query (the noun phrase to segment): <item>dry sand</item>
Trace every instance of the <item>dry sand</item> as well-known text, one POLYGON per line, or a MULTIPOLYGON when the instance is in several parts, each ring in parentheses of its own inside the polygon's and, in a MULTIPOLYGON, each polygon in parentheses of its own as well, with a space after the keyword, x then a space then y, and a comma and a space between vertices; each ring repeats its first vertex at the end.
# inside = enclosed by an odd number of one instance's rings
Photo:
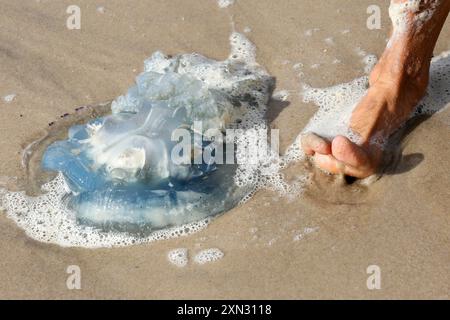
MULTIPOLYGON (((189 237, 134 247, 92 250, 60 247, 32 241, 5 214, 0 214, 0 298, 290 298, 449 298, 450 281, 449 228, 449 111, 419 124, 404 142, 403 157, 394 170, 367 189, 355 186, 345 187, 337 181, 316 173, 314 186, 302 197, 289 201, 269 191, 261 191, 246 204, 218 218, 205 230, 189 237), (203 248, 219 247, 226 256, 218 262, 201 266, 190 263, 186 268, 178 268, 167 263, 167 251, 183 246, 193 253, 203 248), (383 289, 371 291, 366 288, 366 267, 374 264, 381 267, 383 289), (67 265, 79 265, 82 272, 82 291, 66 289, 67 265), (303 236, 305 228, 314 228, 312 232, 303 236)), ((21 152, 26 145, 40 135, 49 122, 78 106, 94 104, 111 99, 125 92, 142 68, 143 60, 158 48, 167 53, 197 52, 221 60, 229 54, 230 14, 234 15, 237 31, 252 28, 249 36, 258 47, 258 61, 276 77, 278 89, 292 90, 287 103, 273 103, 269 115, 273 127, 281 129, 282 147, 286 147, 304 126, 316 107, 302 102, 298 92, 302 81, 321 87, 348 81, 363 74, 363 65, 355 52, 356 46, 379 56, 384 48, 390 25, 387 13, 388 1, 372 0, 238 0, 230 9, 219 9, 215 0, 76 1, 82 11, 82 30, 67 30, 66 25, 66 8, 74 1, 0 0, 0 95, 17 94, 11 103, 0 102, 0 177, 22 177, 21 152), (366 27, 366 8, 371 4, 379 4, 383 9, 382 30, 369 31, 366 27), (292 65, 303 62, 303 81, 297 77, 292 65), (321 28, 310 37, 305 36, 305 30, 321 28), (331 46, 323 40, 333 36, 336 45, 331 46), (104 6, 104 14, 98 11, 96 6, 104 6), (321 64, 316 70, 308 67, 317 63, 321 64), (343 63, 331 64, 336 57, 343 63)), ((447 22, 436 51, 450 50, 450 24, 447 22)))

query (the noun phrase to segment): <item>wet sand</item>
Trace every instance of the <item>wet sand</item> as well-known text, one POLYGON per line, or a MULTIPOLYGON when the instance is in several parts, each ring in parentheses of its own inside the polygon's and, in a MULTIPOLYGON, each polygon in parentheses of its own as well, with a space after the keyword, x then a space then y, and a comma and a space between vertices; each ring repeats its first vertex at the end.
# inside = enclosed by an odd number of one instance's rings
MULTIPOLYGON (((403 142, 402 157, 388 173, 368 188, 357 185, 348 186, 319 172, 314 173, 314 184, 301 198, 285 199, 270 191, 260 191, 247 203, 214 220, 207 229, 191 236, 134 247, 92 250, 76 248, 63 248, 34 241, 4 215, 0 213, 0 298, 146 298, 161 299, 184 298, 362 298, 449 298, 450 182, 448 175, 450 109, 419 123, 403 142), (201 249, 219 247, 226 255, 221 261, 201 266, 193 264, 192 255, 201 249), (167 251, 182 247, 190 249, 191 261, 187 267, 178 268, 167 262, 167 251), (79 265, 82 273, 82 290, 68 290, 66 268, 70 265, 79 265), (368 290, 366 268, 370 265, 379 265, 382 277, 381 290, 368 290)), ((387 11, 389 1, 347 0, 320 1, 304 0, 238 0, 229 9, 220 9, 214 0, 132 1, 78 1, 82 13, 81 30, 67 30, 66 25, 66 9, 72 1, 0 1, 0 97, 13 93, 17 96, 9 104, 0 99, 0 177, 3 182, 17 177, 19 182, 25 174, 20 162, 23 148, 40 136, 51 121, 79 106, 96 104, 123 94, 142 69, 143 60, 157 50, 170 54, 197 52, 216 59, 225 59, 229 51, 230 15, 234 16, 236 30, 242 32, 247 27, 252 28, 248 35, 258 48, 258 60, 277 80, 277 90, 290 90, 288 102, 273 102, 268 116, 273 128, 280 128, 281 149, 289 145, 317 108, 313 105, 303 103, 298 93, 302 83, 324 87, 348 81, 364 74, 364 65, 356 52, 357 47, 379 56, 385 46, 390 27, 387 11), (369 31, 366 27, 366 8, 377 3, 383 8, 382 30, 369 31), (302 62, 304 75, 300 79, 292 66, 302 62), (329 45, 323 40, 332 36, 336 45, 329 45), (304 34, 312 28, 321 28, 310 36, 304 34), (98 11, 97 6, 104 6, 104 14, 98 11)), ((447 22, 435 53, 450 49, 450 26, 447 22)), ((296 167, 287 170, 295 178, 296 167)))

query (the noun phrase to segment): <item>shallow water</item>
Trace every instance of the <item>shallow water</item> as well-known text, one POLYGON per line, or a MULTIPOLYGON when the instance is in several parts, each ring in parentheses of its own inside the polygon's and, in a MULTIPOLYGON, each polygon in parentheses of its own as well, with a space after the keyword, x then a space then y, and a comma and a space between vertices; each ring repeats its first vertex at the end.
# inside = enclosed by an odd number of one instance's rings
MULTIPOLYGON (((83 222, 84 216, 77 220, 72 206, 77 206, 77 196, 70 188, 75 188, 73 184, 69 186, 61 174, 55 179, 44 187, 45 194, 37 197, 31 197, 22 192, 13 192, 1 191, 2 205, 10 217, 32 237, 41 241, 55 243, 65 246, 77 246, 92 247, 128 245, 189 234, 205 227, 209 220, 196 217, 194 222, 153 232, 149 235, 148 231, 154 231, 151 227, 147 231, 141 223, 129 223, 122 221, 118 224, 107 222, 98 223, 91 220, 83 222), (116 232, 125 230, 132 233, 116 232), (104 232, 105 226, 110 232, 104 232), (103 229, 97 229, 100 225, 103 229)), ((346 84, 326 89, 309 88, 303 96, 319 106, 319 110, 304 130, 313 130, 327 136, 327 128, 333 128, 343 135, 348 133, 339 131, 346 129, 347 116, 366 89, 366 79, 362 78, 346 84), (336 118, 337 113, 342 115, 336 118)), ((235 182, 238 190, 247 183, 253 188, 266 186, 286 194, 287 190, 300 190, 296 187, 304 185, 305 180, 301 173, 296 173, 293 184, 286 183, 281 170, 296 160, 305 159, 297 138, 284 157, 278 159, 278 163, 268 165, 260 163, 252 167, 236 166, 235 182)), ((449 102, 448 83, 449 54, 445 53, 433 60, 431 71, 431 80, 427 95, 418 106, 416 114, 431 114, 440 110, 449 102)), ((240 60, 244 65, 252 66, 254 62, 254 49, 248 42, 241 46, 234 46, 230 59, 240 60), (240 58, 238 47, 245 49, 246 54, 240 58)), ((264 124, 262 109, 251 113, 249 125, 264 124)), ((94 111, 90 118, 94 119, 105 116, 104 110, 96 115, 94 111)), ((348 203, 347 199, 333 198, 332 203, 348 203)), ((74 121, 78 125, 86 123, 86 119, 74 121)), ((323 199, 324 191, 329 189, 325 186, 319 193, 323 199)), ((64 139, 59 131, 57 140, 64 139)), ((241 42, 235 39, 235 45, 241 42)), ((35 157, 40 153, 32 153, 35 157)), ((85 203, 93 203, 90 199, 85 203)), ((138 212, 134 217, 140 217, 138 212)))

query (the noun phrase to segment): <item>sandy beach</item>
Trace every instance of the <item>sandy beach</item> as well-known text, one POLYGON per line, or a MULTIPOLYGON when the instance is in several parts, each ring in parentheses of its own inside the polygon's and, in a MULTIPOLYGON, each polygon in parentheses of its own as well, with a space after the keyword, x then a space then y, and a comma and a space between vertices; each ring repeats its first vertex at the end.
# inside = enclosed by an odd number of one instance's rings
MULTIPOLYGON (((178 299, 449 299, 450 285, 450 181, 448 171, 449 162, 450 110, 448 109, 423 121, 418 121, 402 143, 402 157, 382 178, 369 186, 351 185, 317 171, 313 175, 313 184, 299 197, 288 199, 270 191, 261 190, 246 203, 217 218, 204 230, 190 236, 124 248, 102 249, 65 248, 32 240, 11 220, 0 212, 0 298, 74 299, 115 298, 178 299), (221 260, 203 265, 190 262, 186 267, 178 268, 167 261, 167 252, 177 248, 187 248, 191 257, 201 249, 218 248, 225 254, 221 260), (82 276, 82 290, 68 290, 66 268, 71 265, 79 265, 82 276), (366 269, 372 265, 381 267, 381 290, 368 290, 366 269)), ((257 60, 276 80, 276 91, 286 90, 289 94, 286 101, 271 101, 268 116, 271 127, 280 129, 281 151, 289 146, 318 108, 313 104, 303 102, 300 92, 301 86, 328 87, 365 75, 365 66, 358 51, 380 56, 386 46, 391 24, 388 15, 389 0, 238 0, 227 8, 220 8, 215 0, 140 0, 76 1, 81 10, 81 30, 70 30, 66 27, 67 9, 74 1, 26 0, 12 1, 0 0, 0 183, 9 186, 24 180, 25 171, 21 164, 23 149, 44 134, 49 123, 80 106, 95 105, 124 94, 142 70, 144 60, 157 50, 170 54, 197 52, 218 60, 225 59, 229 52, 229 36, 233 29, 246 34, 257 47, 257 60), (367 7, 374 4, 382 8, 381 30, 367 30, 367 7), (4 97, 15 94, 10 102, 4 97)), ((436 55, 450 48, 450 25, 447 21, 435 51, 436 55)), ((288 169, 287 175, 295 177, 296 165, 288 169)))

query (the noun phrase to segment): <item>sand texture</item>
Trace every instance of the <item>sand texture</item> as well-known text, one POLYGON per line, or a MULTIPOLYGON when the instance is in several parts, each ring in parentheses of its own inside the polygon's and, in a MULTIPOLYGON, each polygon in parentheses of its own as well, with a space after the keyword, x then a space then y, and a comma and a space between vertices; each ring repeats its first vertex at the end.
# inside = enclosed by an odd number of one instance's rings
MULTIPOLYGON (((369 187, 357 185, 346 186, 339 180, 314 171, 312 186, 301 197, 286 199, 273 192, 261 190, 247 203, 214 220, 207 229, 190 236, 146 245, 109 249, 64 248, 33 241, 4 214, 0 213, 0 298, 149 298, 153 299, 282 298, 376 298, 449 298, 450 192, 449 166, 450 109, 415 124, 402 144, 402 155, 388 173, 369 187), (207 248, 219 248, 225 255, 219 260, 201 265, 194 262, 195 253, 207 248), (382 290, 368 290, 366 268, 371 265, 379 265, 382 275, 382 290), (188 248, 189 261, 186 267, 178 267, 168 262, 167 253, 175 248, 188 248), (68 265, 78 265, 82 273, 82 290, 67 290, 68 265)), ((110 100, 126 92, 142 68, 144 59, 157 50, 170 54, 197 52, 220 61, 228 56, 232 14, 236 30, 247 34, 257 47, 257 59, 277 80, 277 90, 288 90, 287 101, 272 101, 268 117, 272 127, 280 129, 281 149, 286 148, 303 128, 318 107, 304 102, 299 94, 302 84, 324 87, 349 81, 364 74, 364 66, 357 48, 379 56, 385 47, 390 28, 386 0, 238 0, 228 8, 221 9, 214 0, 141 0, 77 1, 82 13, 81 30, 68 30, 66 9, 74 1, 0 0, 0 183, 11 185, 23 179, 25 172, 21 165, 22 150, 31 142, 42 136, 49 123, 80 106, 93 105, 110 100), (366 28, 367 6, 377 3, 382 9, 382 29, 370 31, 366 28), (9 103, 2 98, 11 94, 17 95, 9 103)), ((435 53, 450 49, 450 23, 446 23, 435 53)), ((296 166, 289 168, 287 175, 295 178, 296 166)))

